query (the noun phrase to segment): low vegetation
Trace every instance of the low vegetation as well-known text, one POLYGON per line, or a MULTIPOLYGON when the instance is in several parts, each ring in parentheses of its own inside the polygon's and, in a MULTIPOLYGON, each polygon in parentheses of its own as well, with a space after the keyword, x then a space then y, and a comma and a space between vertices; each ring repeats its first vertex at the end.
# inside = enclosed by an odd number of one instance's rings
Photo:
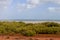
POLYGON ((38 34, 60 34, 60 24, 59 23, 51 22, 46 22, 40 23, 36 23, 32 24, 34 23, 30 23, 18 22, 0 22, 0 35, 7 35, 8 33, 8 35, 12 34, 12 35, 16 34, 20 34, 26 36, 32 36, 38 34))

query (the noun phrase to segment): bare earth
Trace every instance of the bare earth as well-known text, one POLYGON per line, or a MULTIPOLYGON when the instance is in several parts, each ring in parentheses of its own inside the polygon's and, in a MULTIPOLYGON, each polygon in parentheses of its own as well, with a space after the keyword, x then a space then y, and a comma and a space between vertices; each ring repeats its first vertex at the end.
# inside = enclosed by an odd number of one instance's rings
POLYGON ((12 35, 14 36, 10 35, 11 36, 7 35, 0 35, 0 40, 60 40, 60 35, 48 34, 42 34, 38 35, 29 37, 20 35, 12 35))

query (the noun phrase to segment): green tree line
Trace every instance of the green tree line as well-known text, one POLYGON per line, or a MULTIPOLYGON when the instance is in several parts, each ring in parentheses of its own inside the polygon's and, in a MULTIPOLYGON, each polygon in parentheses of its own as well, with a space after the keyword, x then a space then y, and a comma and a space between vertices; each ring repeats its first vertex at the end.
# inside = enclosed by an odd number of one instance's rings
POLYGON ((0 35, 7 35, 8 33, 8 35, 12 34, 12 35, 16 34, 20 34, 26 36, 32 36, 38 34, 60 34, 60 24, 58 23, 53 22, 49 22, 37 23, 30 23, 18 22, 0 22, 0 35))

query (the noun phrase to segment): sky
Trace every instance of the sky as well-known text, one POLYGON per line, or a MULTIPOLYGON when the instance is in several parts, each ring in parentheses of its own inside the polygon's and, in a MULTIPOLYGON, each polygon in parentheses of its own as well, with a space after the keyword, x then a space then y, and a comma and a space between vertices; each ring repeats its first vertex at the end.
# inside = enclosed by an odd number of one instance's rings
POLYGON ((46 19, 53 20, 60 20, 60 0, 0 0, 0 19, 34 19, 38 20, 36 19, 42 20, 46 19))

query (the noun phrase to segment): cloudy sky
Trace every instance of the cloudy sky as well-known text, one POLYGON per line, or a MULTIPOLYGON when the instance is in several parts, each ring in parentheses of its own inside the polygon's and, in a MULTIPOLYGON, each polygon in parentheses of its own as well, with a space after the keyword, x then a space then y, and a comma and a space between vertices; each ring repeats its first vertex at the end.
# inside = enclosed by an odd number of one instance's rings
POLYGON ((0 19, 42 19, 40 20, 45 19, 58 20, 60 20, 60 0, 0 0, 0 19))

